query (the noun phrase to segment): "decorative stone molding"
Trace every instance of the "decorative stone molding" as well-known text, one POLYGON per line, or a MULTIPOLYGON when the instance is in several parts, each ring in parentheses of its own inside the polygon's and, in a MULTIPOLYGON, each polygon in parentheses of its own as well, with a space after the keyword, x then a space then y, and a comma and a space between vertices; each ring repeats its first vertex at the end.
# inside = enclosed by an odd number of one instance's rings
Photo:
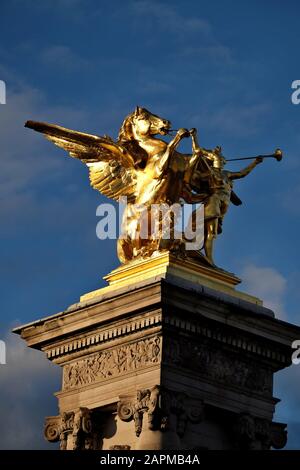
POLYGON ((184 338, 171 339, 164 338, 163 362, 170 365, 186 369, 195 371, 206 378, 231 386, 238 387, 243 390, 247 389, 253 393, 258 393, 268 396, 272 395, 272 371, 259 363, 259 367, 254 361, 250 361, 229 351, 223 350, 219 350, 212 348, 211 343, 205 342, 201 343, 184 338))
POLYGON ((247 351, 260 357, 272 359, 280 363, 285 363, 288 357, 279 350, 277 351, 258 341, 244 335, 236 336, 223 329, 217 328, 213 328, 206 324, 199 324, 199 322, 184 318, 174 315, 170 316, 168 315, 162 316, 161 312, 156 311, 147 317, 134 319, 118 327, 103 329, 92 334, 88 334, 83 337, 79 336, 71 341, 65 341, 56 345, 56 346, 46 350, 47 357, 51 360, 59 358, 66 355, 108 342, 125 336, 131 333, 144 330, 153 326, 164 325, 170 326, 205 338, 209 338, 221 343, 229 345, 237 349, 247 351))
POLYGON ((143 318, 139 318, 129 321, 124 324, 117 327, 110 328, 87 335, 83 337, 81 336, 76 338, 71 341, 65 341, 61 344, 59 344, 54 348, 46 350, 47 359, 52 359, 89 348, 89 347, 99 345, 127 335, 131 333, 146 329, 161 324, 161 313, 153 312, 153 314, 143 318))
POLYGON ((109 450, 122 451, 126 451, 131 449, 132 448, 128 445, 114 445, 110 447, 109 450))
POLYGON ((46 420, 44 430, 44 438, 50 442, 58 442, 60 439, 61 420, 61 416, 55 416, 51 417, 47 417, 46 420))
POLYGON ((90 411, 86 408, 80 408, 73 412, 65 412, 60 416, 46 418, 46 422, 44 431, 44 435, 47 440, 51 442, 56 442, 60 441, 60 446, 61 450, 81 450, 93 448, 92 424, 90 411))
POLYGON ((236 445, 239 449, 252 450, 267 450, 273 447, 276 449, 280 449, 284 447, 287 440, 286 424, 271 422, 271 421, 253 416, 247 413, 241 413, 237 419, 235 428, 236 438, 236 445))
POLYGON ((98 381, 112 378, 116 376, 134 371, 144 367, 159 363, 161 355, 161 337, 157 336, 151 338, 124 345, 116 348, 97 353, 79 361, 67 364, 64 368, 63 390, 69 390, 88 385, 98 381))
POLYGON ((199 422, 203 419, 204 409, 203 401, 190 398, 185 393, 172 391, 157 385, 151 389, 138 390, 136 397, 121 397, 118 406, 118 415, 120 419, 127 422, 133 420, 135 425, 135 431, 137 438, 141 434, 146 421, 146 425, 149 430, 158 430, 165 431, 170 430, 175 431, 181 438, 184 434, 188 420, 195 423, 199 422))
POLYGON ((209 339, 237 349, 243 350, 256 355, 260 358, 270 359, 279 363, 284 363, 290 359, 287 355, 283 354, 282 350, 276 350, 272 349, 262 342, 244 335, 237 336, 231 332, 227 331, 223 328, 214 327, 184 318, 172 314, 172 316, 167 315, 163 319, 163 324, 178 328, 178 329, 209 339))

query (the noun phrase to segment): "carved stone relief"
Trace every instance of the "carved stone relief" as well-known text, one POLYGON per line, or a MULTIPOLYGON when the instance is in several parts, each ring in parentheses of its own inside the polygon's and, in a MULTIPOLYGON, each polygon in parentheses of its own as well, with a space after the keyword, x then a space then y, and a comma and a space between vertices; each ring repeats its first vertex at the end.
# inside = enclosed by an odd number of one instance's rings
POLYGON ((163 362, 169 364, 186 369, 193 370, 215 381, 223 383, 267 395, 272 395, 272 372, 264 367, 227 351, 214 349, 206 342, 201 343, 184 338, 170 339, 165 337, 164 341, 163 362))
POLYGON ((104 380, 148 366, 160 362, 161 350, 161 338, 158 336, 152 338, 143 340, 116 348, 109 350, 99 352, 79 361, 66 365, 64 369, 64 374, 63 389, 67 390, 91 384, 97 381, 104 380))

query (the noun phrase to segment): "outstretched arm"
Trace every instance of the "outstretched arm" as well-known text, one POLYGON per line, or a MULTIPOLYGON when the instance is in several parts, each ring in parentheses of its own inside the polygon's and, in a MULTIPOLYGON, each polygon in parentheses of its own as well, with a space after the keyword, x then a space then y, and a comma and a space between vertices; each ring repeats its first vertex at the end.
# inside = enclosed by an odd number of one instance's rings
POLYGON ((252 163, 243 169, 237 172, 232 172, 228 171, 227 173, 229 178, 233 180, 243 178, 249 174, 257 165, 263 162, 263 158, 261 157, 257 157, 252 163))
POLYGON ((170 157, 171 157, 182 139, 186 137, 189 137, 189 133, 188 129, 180 128, 175 136, 169 143, 166 148, 166 149, 157 166, 157 169, 158 175, 162 174, 166 169, 168 165, 170 157))

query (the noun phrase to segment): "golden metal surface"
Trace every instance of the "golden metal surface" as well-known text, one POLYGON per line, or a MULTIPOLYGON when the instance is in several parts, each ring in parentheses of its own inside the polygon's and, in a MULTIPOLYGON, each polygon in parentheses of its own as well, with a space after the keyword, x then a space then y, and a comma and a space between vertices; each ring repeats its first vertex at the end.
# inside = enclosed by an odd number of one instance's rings
MULTIPOLYGON (((143 260, 169 251, 178 257, 191 257, 199 263, 214 267, 213 254, 213 246, 216 236, 222 232, 222 223, 230 202, 238 206, 241 202, 233 191, 233 181, 247 176, 265 157, 257 157, 252 163, 242 170, 234 172, 224 170, 225 159, 222 154, 221 147, 210 150, 199 147, 196 129, 179 129, 169 143, 155 136, 159 134, 164 135, 170 133, 171 122, 153 114, 143 108, 137 107, 134 112, 127 116, 122 125, 116 142, 108 136, 103 137, 74 131, 55 125, 31 121, 26 122, 25 126, 43 133, 47 139, 69 152, 70 156, 79 159, 88 166, 91 186, 106 196, 115 200, 123 197, 127 197, 127 205, 123 217, 123 234, 118 241, 118 255, 121 262, 126 263, 135 259, 143 260), (199 250, 186 253, 186 240, 183 236, 180 240, 174 236, 175 216, 171 214, 173 204, 203 202, 204 206, 204 255, 199 250), (170 209, 169 213, 159 216, 154 230, 149 220, 152 216, 151 211, 154 205, 167 204, 170 209), (176 150, 182 139, 188 137, 192 138, 192 154, 182 154, 176 150), (168 216, 170 225, 170 237, 166 239, 164 229, 164 220, 168 216), (147 221, 147 233, 141 231, 147 221)), ((277 160, 281 159, 282 153, 278 149, 274 155, 277 160)))
POLYGON ((198 262, 192 259, 183 259, 169 252, 163 252, 154 257, 142 260, 134 260, 122 265, 103 278, 110 284, 108 286, 85 294, 80 297, 81 302, 89 301, 110 292, 114 292, 122 288, 132 285, 136 286, 140 283, 155 279, 168 279, 168 276, 186 281, 190 284, 205 286, 215 290, 219 292, 223 292, 232 296, 258 305, 262 305, 262 301, 258 298, 237 290, 236 287, 241 281, 234 274, 212 267, 202 265, 198 262))

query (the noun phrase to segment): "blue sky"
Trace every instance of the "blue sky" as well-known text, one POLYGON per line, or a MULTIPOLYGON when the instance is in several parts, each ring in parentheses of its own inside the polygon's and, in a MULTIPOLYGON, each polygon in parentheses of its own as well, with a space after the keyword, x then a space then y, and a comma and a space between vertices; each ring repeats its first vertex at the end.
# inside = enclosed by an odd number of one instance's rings
MULTIPOLYGON (((299 178, 300 107, 291 103, 291 82, 300 78, 298 45, 300 4, 296 1, 282 2, 277 0, 253 1, 146 1, 34 0, 2 0, 1 6, 0 55, 0 78, 7 84, 7 105, 0 105, 0 136, 1 298, 2 302, 0 336, 8 341, 8 366, 0 366, 0 403, 2 422, 8 430, 0 445, 9 448, 45 448, 41 435, 43 416, 56 413, 53 391, 59 389, 59 371, 36 352, 27 351, 18 339, 8 333, 12 327, 62 310, 84 293, 103 285, 102 277, 118 265, 114 241, 99 241, 96 237, 96 206, 106 200, 89 187, 86 168, 22 125, 27 119, 42 120, 89 132, 116 136, 123 118, 138 104, 172 121, 174 127, 197 127, 201 144, 206 147, 222 144, 224 155, 229 158, 272 152, 277 146, 284 150, 284 160, 279 164, 275 161, 266 161, 248 178, 236 183, 235 190, 243 201, 243 207, 232 207, 225 220, 223 233, 217 241, 216 260, 218 264, 243 278, 242 289, 259 296, 284 319, 299 324, 300 276, 298 244, 300 184, 299 178), (24 432, 28 423, 32 423, 31 432, 24 432)), ((275 395, 284 400, 278 405, 276 419, 289 424, 289 448, 300 448, 300 401, 299 397, 300 367, 294 366, 276 377, 275 395)), ((234 163, 228 168, 237 169, 242 163, 234 163)))

